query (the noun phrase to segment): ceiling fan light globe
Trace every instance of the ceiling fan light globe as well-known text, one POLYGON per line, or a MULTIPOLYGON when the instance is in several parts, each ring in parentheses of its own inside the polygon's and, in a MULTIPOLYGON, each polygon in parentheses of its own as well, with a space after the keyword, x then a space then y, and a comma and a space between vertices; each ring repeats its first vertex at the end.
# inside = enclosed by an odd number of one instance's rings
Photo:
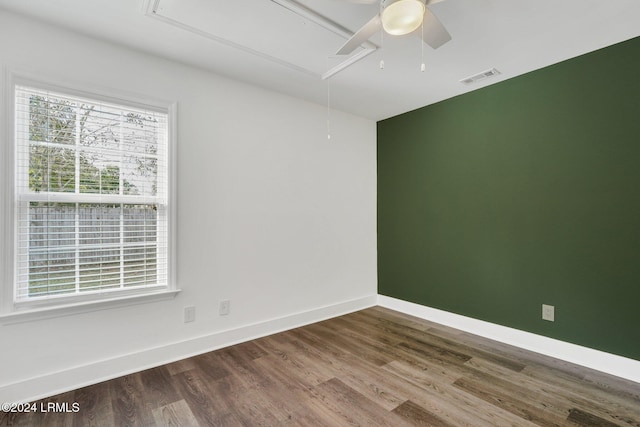
POLYGON ((383 27, 386 32, 393 35, 403 35, 412 32, 418 28, 422 23, 425 11, 425 4, 419 0, 397 0, 384 7, 381 16, 383 27))

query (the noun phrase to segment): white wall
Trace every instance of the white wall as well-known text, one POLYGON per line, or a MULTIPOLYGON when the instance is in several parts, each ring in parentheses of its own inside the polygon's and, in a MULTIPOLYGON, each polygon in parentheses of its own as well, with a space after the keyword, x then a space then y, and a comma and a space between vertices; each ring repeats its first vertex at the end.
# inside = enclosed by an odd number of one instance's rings
POLYGON ((15 401, 39 397, 303 323, 374 304, 376 291, 376 139, 375 122, 332 111, 332 140, 326 137, 326 107, 288 97, 169 61, 85 37, 0 11, 0 61, 5 70, 24 70, 51 78, 178 102, 177 271, 178 285, 183 291, 175 299, 11 325, 0 326, 0 401, 15 401), (217 306, 220 299, 231 299, 231 316, 217 316, 217 306), (184 306, 196 306, 196 323, 185 324, 182 320, 184 306))

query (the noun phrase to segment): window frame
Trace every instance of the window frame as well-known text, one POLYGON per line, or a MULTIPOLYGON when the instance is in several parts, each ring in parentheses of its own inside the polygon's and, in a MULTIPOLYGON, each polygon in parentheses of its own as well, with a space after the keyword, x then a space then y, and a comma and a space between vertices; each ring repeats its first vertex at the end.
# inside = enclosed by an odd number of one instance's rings
POLYGON ((47 80, 26 73, 4 70, 3 89, 4 94, 0 108, 0 119, 4 121, 5 132, 0 137, 0 159, 4 159, 0 166, 0 195, 0 235, 3 239, 0 243, 0 298, 0 323, 9 323, 105 308, 146 302, 172 298, 180 292, 176 282, 175 255, 176 205, 175 201, 176 177, 176 132, 177 103, 160 99, 82 84, 47 80), (16 163, 19 148, 16 139, 17 124, 15 98, 17 86, 25 86, 127 107, 138 108, 167 113, 167 172, 168 176, 167 201, 167 285, 152 286, 134 289, 119 289, 115 291, 42 298, 24 301, 16 301, 16 292, 18 245, 18 218, 16 213, 19 195, 17 191, 16 163))

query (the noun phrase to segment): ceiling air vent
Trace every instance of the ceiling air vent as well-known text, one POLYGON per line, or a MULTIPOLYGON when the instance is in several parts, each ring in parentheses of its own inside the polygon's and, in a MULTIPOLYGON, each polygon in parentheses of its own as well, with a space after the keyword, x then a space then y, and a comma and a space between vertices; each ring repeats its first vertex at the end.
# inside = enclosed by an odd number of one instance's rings
POLYGON ((494 69, 487 70, 460 80, 461 83, 468 85, 487 78, 495 76, 501 74, 497 69, 493 68, 494 69))

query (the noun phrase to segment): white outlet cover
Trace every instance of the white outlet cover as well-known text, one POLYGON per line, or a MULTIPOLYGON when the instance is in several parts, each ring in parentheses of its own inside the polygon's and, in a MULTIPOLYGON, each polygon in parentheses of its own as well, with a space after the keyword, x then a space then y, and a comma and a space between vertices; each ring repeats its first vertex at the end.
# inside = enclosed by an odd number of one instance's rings
POLYGON ((224 316, 229 315, 230 313, 230 300, 224 300, 219 302, 219 315, 224 316))
POLYGON ((552 321, 553 323, 555 315, 554 310, 555 312, 555 307, 551 305, 542 304, 542 318, 543 320, 552 321))
POLYGON ((195 320, 195 308, 194 306, 184 307, 184 321, 185 323, 194 322, 195 320))

